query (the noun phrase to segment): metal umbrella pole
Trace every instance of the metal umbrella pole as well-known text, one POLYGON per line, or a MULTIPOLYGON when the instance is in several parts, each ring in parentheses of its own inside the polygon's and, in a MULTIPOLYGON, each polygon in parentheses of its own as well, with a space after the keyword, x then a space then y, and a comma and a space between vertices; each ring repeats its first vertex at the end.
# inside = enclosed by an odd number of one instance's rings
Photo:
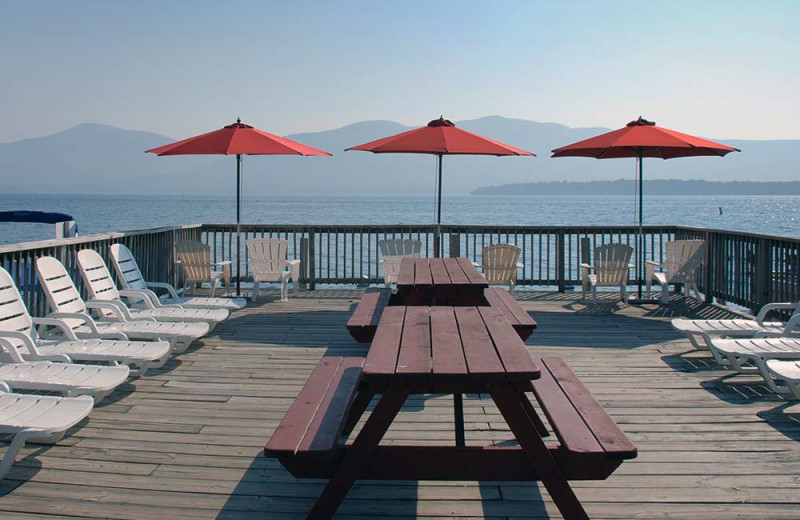
POLYGON ((241 185, 242 174, 241 170, 242 158, 241 154, 237 154, 236 158, 237 162, 237 212, 236 219, 237 217, 236 231, 237 235, 236 246, 236 296, 240 298, 240 241, 241 211, 241 200, 242 196, 241 185))
POLYGON ((434 241, 434 257, 438 259, 441 255, 441 221, 442 187, 442 154, 437 154, 438 166, 438 180, 437 187, 438 185, 437 198, 437 217, 434 241))

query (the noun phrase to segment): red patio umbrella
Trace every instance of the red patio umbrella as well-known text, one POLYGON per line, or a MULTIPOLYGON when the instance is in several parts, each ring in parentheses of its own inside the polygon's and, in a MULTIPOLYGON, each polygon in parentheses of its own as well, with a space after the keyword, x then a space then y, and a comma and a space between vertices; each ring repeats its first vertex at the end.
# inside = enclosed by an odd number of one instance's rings
MULTIPOLYGON (((623 128, 552 150, 552 157, 587 157, 600 159, 621 158, 636 158, 638 162, 638 185, 639 199, 637 248, 639 258, 638 267, 640 271, 643 251, 640 242, 642 236, 643 222, 643 158, 648 157, 666 159, 697 156, 724 156, 731 152, 740 150, 732 147, 656 126, 655 122, 647 121, 640 116, 637 120, 630 122, 623 128)), ((641 298, 641 279, 639 276, 638 297, 641 298)))
POLYGON ((456 127, 454 123, 441 117, 431 121, 426 126, 345 149, 346 151, 357 150, 378 153, 419 153, 436 155, 438 164, 437 195, 437 225, 434 243, 434 256, 438 258, 440 251, 441 203, 442 183, 442 155, 483 155, 506 156, 536 156, 532 153, 456 127))
POLYGON ((160 156, 183 155, 236 155, 237 173, 237 258, 236 295, 240 296, 240 236, 241 214, 241 173, 242 155, 291 155, 314 156, 332 156, 328 153, 296 142, 285 138, 256 129, 249 125, 243 124, 238 117, 237 122, 226 126, 221 129, 148 150, 144 153, 152 153, 160 156))

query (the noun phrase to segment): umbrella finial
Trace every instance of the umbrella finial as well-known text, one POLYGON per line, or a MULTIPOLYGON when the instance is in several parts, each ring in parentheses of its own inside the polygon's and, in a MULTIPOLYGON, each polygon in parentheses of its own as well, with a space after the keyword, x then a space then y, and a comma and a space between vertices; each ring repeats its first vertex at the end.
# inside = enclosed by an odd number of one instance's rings
POLYGON ((241 121, 240 117, 237 117, 237 124, 240 124, 241 122, 241 121))
POLYGON ((657 124, 654 122, 652 122, 645 119, 641 116, 636 120, 631 122, 626 125, 627 127, 640 126, 654 126, 657 124))
POLYGON ((432 127, 455 127, 455 124, 450 121, 445 119, 440 114, 440 118, 430 121, 427 126, 432 127))

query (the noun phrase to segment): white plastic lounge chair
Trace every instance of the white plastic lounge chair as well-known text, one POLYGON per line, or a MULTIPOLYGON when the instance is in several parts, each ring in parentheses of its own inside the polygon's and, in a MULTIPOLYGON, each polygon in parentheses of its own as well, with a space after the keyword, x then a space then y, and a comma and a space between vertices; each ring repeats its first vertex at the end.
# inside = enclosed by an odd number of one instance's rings
MULTIPOLYGON (((191 342, 207 334, 210 328, 206 322, 159 322, 152 318, 133 320, 126 306, 120 302, 90 300, 85 303, 63 265, 54 257, 42 257, 37 260, 36 266, 39 282, 46 296, 49 307, 53 312, 47 318, 57 318, 64 322, 77 338, 97 338, 162 340, 170 342, 170 348, 173 353, 184 352, 191 342), (115 321, 95 321, 88 313, 88 308, 111 312, 115 321)), ((100 314, 102 320, 107 320, 105 314, 100 314)))
MULTIPOLYGON (((111 364, 120 364, 135 367, 131 372, 132 375, 141 375, 149 368, 159 368, 167 362, 170 351, 170 344, 164 341, 158 342, 128 341, 124 335, 118 334, 118 339, 78 339, 66 323, 58 319, 31 317, 9 273, 0 267, 0 344, 16 362, 42 360, 69 362, 76 361, 101 362, 111 364), (35 329, 36 325, 57 327, 66 340, 50 340, 41 338, 35 329), (22 359, 15 358, 22 355, 22 359)), ((126 378, 128 376, 128 367, 121 367, 115 373, 119 376, 124 368, 126 378)), ((59 368, 54 366, 49 373, 54 374, 59 368)), ((0 370, 0 381, 4 380, 0 370)))
POLYGON ((800 361, 774 360, 770 360, 765 363, 771 376, 782 382, 785 387, 795 398, 800 400, 800 361))
POLYGON ((776 381, 768 369, 768 365, 771 360, 800 360, 800 339, 781 337, 765 338, 713 339, 710 343, 710 350, 718 362, 723 365, 727 365, 741 373, 747 373, 758 372, 764 379, 770 389, 776 393, 785 394, 790 390, 780 381, 776 381))
POLYGON ((694 291, 695 296, 699 301, 701 297, 695 279, 695 273, 702 263, 705 251, 705 240, 679 240, 665 243, 665 260, 661 263, 646 261, 646 293, 650 298, 652 282, 660 285, 662 289, 660 300, 663 304, 668 304, 668 290, 670 284, 684 284, 684 294, 688 299, 690 290, 694 291))
POLYGON ((279 282, 281 286, 281 301, 288 301, 288 282, 291 278, 294 290, 297 294, 300 266, 300 260, 288 260, 288 241, 281 239, 262 239, 250 239, 246 241, 248 256, 248 262, 251 268, 254 282, 252 296, 253 302, 257 299, 261 283, 268 282, 279 282))
POLYGON ((798 325, 800 325, 800 313, 797 312, 798 304, 794 303, 771 303, 762 307, 755 319, 692 320, 688 319, 673 319, 671 323, 674 328, 687 336, 693 346, 698 350, 710 350, 709 345, 714 338, 737 338, 789 336, 799 334, 798 325), (792 310, 793 313, 788 322, 777 321, 773 322, 764 321, 769 313, 774 310, 792 310))
POLYGON ((92 249, 85 249, 78 252, 77 257, 79 269, 86 289, 91 299, 102 301, 112 301, 124 304, 122 297, 126 298, 128 302, 128 310, 132 319, 149 318, 154 318, 158 321, 175 322, 207 322, 211 329, 220 322, 228 318, 229 312, 224 309, 206 309, 196 308, 186 309, 174 306, 163 306, 157 298, 153 301, 148 293, 140 290, 132 289, 118 290, 108 268, 100 255, 92 249))
POLYGON ((183 270, 185 280, 184 295, 189 289, 193 290, 195 284, 209 283, 211 288, 211 297, 214 297, 217 284, 223 281, 227 288, 230 284, 230 261, 225 261, 213 263, 211 259, 211 247, 198 241, 184 241, 176 244, 176 253, 180 264, 183 270), (221 267, 221 270, 216 270, 215 267, 221 267))
POLYGON ((518 246, 511 244, 493 244, 482 249, 482 261, 481 268, 484 276, 490 285, 508 285, 511 293, 514 293, 515 289, 517 274, 517 269, 523 269, 525 265, 518 261, 522 250, 518 246))
POLYGON ((380 262, 383 271, 385 286, 389 287, 396 282, 399 275, 400 265, 403 258, 408 257, 419 258, 421 251, 421 241, 410 239, 387 239, 378 241, 378 245, 383 258, 380 262))
POLYGON ((242 298, 183 297, 179 297, 176 290, 171 284, 159 282, 146 282, 130 250, 122 244, 113 244, 110 249, 112 261, 119 282, 122 288, 149 291, 153 289, 161 289, 166 290, 167 294, 158 299, 155 293, 151 293, 151 300, 158 300, 164 305, 178 305, 184 308, 218 308, 225 309, 231 312, 243 308, 247 302, 242 298))
POLYGON ((93 401, 90 396, 68 397, 25 395, 9 393, 9 388, 0 382, 0 434, 10 435, 14 436, 0 463, 0 479, 5 478, 21 448, 28 442, 51 444, 61 439, 67 430, 81 421, 92 411, 93 401))
POLYGON ((594 248, 593 259, 593 265, 581 263, 582 279, 582 293, 584 300, 590 287, 593 295, 593 302, 597 304, 597 287, 606 286, 619 287, 622 301, 628 303, 626 285, 630 268, 634 267, 630 262, 633 250, 630 246, 613 243, 599 246, 594 248))

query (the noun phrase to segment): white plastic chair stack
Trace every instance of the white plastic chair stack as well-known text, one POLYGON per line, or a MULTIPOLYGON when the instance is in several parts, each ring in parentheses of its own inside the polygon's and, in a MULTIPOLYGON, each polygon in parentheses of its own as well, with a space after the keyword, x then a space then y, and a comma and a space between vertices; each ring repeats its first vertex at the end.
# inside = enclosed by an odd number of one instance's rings
POLYGON ((252 271, 254 285, 252 295, 253 302, 257 299, 261 283, 267 283, 272 282, 281 284, 281 301, 288 301, 288 281, 292 280, 295 294, 298 290, 300 266, 300 260, 288 260, 288 241, 281 239, 270 239, 262 238, 246 240, 246 244, 248 255, 248 262, 252 271))
POLYGON ((419 258, 421 251, 421 241, 410 239, 388 239, 377 242, 383 259, 379 262, 383 269, 384 280, 386 287, 390 287, 392 284, 396 283, 398 278, 402 259, 408 257, 419 258))
POLYGON ((482 249, 482 262, 481 266, 484 276, 490 285, 508 285, 511 292, 513 293, 515 289, 518 269, 523 269, 525 265, 518 261, 522 250, 518 246, 511 244, 493 244, 482 249))

